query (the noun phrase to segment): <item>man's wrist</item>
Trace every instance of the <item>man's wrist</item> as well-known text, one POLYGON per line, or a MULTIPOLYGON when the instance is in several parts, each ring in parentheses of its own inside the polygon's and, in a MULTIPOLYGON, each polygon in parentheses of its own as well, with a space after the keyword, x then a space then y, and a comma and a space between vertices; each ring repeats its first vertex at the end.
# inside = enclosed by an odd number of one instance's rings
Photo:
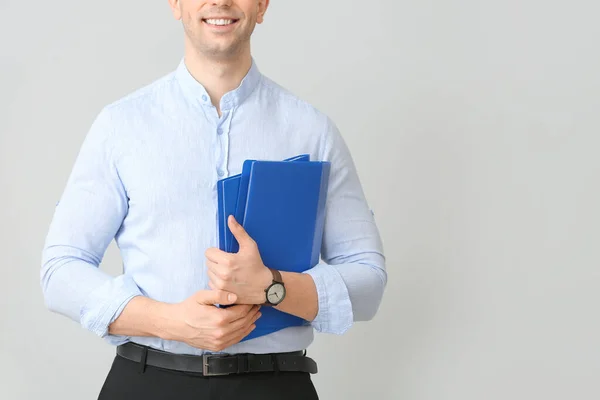
POLYGON ((131 299, 121 314, 109 327, 109 333, 115 335, 133 336, 156 337, 167 340, 175 340, 178 325, 176 317, 176 310, 172 309, 175 305, 157 301, 144 296, 137 296, 131 299))
POLYGON ((307 321, 314 321, 319 309, 318 304, 318 295, 316 285, 312 277, 309 274, 281 271, 282 277, 285 282, 286 292, 285 298, 280 304, 276 306, 277 310, 299 317, 307 321))
POLYGON ((180 330, 183 322, 178 313, 177 304, 173 304, 160 302, 155 302, 155 303, 150 311, 153 315, 149 316, 151 323, 153 336, 166 340, 181 340, 178 333, 180 330))
POLYGON ((258 289, 260 292, 256 294, 256 304, 264 304, 266 301, 266 291, 273 282, 273 274, 269 268, 265 266, 260 275, 258 289))

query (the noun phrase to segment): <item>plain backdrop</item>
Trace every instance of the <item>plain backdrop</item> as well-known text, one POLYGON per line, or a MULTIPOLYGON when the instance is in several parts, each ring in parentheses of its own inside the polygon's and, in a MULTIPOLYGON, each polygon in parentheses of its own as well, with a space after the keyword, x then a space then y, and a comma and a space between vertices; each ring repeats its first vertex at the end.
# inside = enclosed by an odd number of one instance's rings
MULTIPOLYGON (((600 50, 599 2, 592 0, 431 0, 409 1, 383 0, 272 0, 264 25, 256 27, 252 52, 262 72, 331 116, 339 126, 353 154, 369 202, 374 211, 385 244, 389 281, 380 311, 373 321, 357 324, 344 336, 319 334, 308 352, 318 360, 321 372, 313 377, 322 399, 430 400, 533 399, 600 399, 600 268, 600 189, 600 50)), ((0 399, 95 399, 114 356, 114 349, 73 322, 45 310, 39 282, 41 251, 50 219, 82 141, 95 115, 105 105, 174 70, 182 55, 183 30, 173 18, 166 0, 80 2, 0 0, 0 325, 0 399)), ((113 242, 101 266, 116 275, 122 270, 119 255, 113 242)))

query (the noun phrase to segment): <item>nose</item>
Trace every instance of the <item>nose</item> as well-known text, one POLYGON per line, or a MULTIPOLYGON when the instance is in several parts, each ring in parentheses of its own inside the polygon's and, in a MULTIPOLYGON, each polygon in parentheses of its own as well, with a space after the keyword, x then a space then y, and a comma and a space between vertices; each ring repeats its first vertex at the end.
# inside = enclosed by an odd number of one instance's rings
POLYGON ((231 6, 233 1, 234 0, 212 0, 211 3, 215 6, 231 6))

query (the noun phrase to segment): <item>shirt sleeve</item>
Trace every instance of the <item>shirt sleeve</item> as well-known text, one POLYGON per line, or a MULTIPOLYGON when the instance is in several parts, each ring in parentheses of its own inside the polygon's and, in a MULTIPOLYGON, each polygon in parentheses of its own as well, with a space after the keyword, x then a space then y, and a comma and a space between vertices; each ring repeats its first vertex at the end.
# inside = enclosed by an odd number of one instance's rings
POLYGON ((128 198, 114 163, 112 141, 113 129, 108 111, 105 107, 97 116, 83 142, 59 202, 56 206, 43 249, 40 279, 46 306, 52 311, 66 316, 79 323, 85 328, 114 344, 124 342, 124 337, 108 335, 108 327, 120 314, 130 299, 142 293, 131 277, 125 274, 114 277, 100 270, 99 266, 108 246, 121 226, 128 209, 128 198))
POLYGON ((331 162, 331 167, 326 206, 326 211, 320 263, 304 273, 311 275, 316 285, 318 296, 318 314, 311 324, 317 331, 326 333, 343 334, 357 321, 367 321, 374 317, 379 307, 387 281, 387 276, 383 246, 373 213, 367 202, 352 158, 348 148, 338 129, 332 121, 328 119, 328 127, 324 136, 322 160, 331 162))

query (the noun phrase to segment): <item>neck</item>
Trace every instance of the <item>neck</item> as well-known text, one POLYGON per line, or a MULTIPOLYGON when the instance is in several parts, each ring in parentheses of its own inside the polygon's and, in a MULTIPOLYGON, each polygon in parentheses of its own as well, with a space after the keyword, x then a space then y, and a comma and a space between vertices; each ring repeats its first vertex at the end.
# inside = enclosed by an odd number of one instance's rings
POLYGON ((184 57, 186 66, 190 73, 207 91, 211 99, 213 105, 217 108, 217 112, 221 115, 220 102, 224 94, 238 87, 243 79, 247 75, 252 63, 250 48, 233 56, 225 58, 216 58, 207 56, 197 51, 186 46, 185 57, 184 57))

